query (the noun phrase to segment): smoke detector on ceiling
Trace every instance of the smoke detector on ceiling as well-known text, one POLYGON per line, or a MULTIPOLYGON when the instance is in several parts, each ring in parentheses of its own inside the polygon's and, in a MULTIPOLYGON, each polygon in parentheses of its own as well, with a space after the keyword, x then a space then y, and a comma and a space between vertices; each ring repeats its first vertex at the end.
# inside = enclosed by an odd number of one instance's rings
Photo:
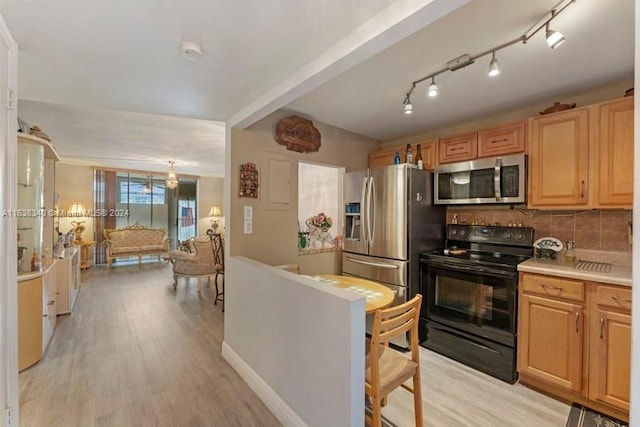
POLYGON ((186 41, 182 43, 181 48, 182 56, 190 60, 198 60, 203 56, 203 52, 201 48, 197 43, 193 42, 186 41))

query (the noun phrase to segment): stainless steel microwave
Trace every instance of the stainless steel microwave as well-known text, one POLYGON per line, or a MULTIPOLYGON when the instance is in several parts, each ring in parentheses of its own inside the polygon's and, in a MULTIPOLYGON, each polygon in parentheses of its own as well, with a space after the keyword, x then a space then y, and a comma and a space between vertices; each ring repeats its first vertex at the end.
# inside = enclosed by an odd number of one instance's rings
POLYGON ((478 159, 470 161, 440 165, 434 169, 434 204, 493 204, 500 203, 509 204, 526 203, 526 154, 512 155, 478 159))

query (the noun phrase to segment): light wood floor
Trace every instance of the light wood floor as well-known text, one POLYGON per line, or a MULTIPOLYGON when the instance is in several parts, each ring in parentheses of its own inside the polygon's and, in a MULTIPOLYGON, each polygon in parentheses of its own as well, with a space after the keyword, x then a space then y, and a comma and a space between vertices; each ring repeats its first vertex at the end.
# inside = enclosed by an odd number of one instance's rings
MULTIPOLYGON (((20 374, 20 410, 21 426, 222 426, 276 426, 280 424, 222 357, 220 351, 223 334, 223 316, 219 306, 212 305, 212 289, 205 285, 201 297, 197 292, 196 280, 186 284, 181 280, 177 290, 173 290, 170 267, 162 263, 116 267, 110 271, 94 268, 83 272, 83 286, 73 315, 57 317, 59 323, 45 357, 36 365, 20 374)), ((489 426, 564 427, 569 410, 569 406, 521 386, 507 384, 425 349, 421 349, 424 425, 430 427, 489 426)), ((414 425, 412 396, 400 388, 391 394, 383 413, 389 424, 401 427, 414 425)))

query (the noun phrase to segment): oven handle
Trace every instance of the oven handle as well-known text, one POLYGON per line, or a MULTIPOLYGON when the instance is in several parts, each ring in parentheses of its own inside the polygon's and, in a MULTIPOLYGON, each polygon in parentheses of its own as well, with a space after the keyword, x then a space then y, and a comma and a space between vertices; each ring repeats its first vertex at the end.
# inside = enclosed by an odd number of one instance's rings
POLYGON ((495 200, 499 202, 502 198, 501 193, 501 159, 499 158, 495 160, 494 175, 494 180, 495 200))
POLYGON ((484 267, 478 266, 467 266, 447 264, 439 262, 431 261, 427 261, 427 265, 430 267, 435 267, 448 270, 457 271, 476 273, 484 273, 495 276, 504 277, 512 277, 516 275, 516 273, 512 271, 508 271, 484 267))

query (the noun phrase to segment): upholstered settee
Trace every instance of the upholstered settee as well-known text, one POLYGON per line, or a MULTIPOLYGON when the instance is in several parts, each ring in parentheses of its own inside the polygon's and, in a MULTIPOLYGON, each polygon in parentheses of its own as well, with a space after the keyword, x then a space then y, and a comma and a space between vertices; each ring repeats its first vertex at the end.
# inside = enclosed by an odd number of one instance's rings
POLYGON ((140 264, 143 255, 158 255, 158 257, 165 255, 170 251, 170 238, 167 237, 167 231, 163 228, 153 228, 144 226, 136 222, 135 224, 117 229, 105 229, 103 233, 105 239, 103 243, 105 246, 105 250, 108 267, 111 267, 113 259, 118 258, 126 258, 137 256, 140 264))

